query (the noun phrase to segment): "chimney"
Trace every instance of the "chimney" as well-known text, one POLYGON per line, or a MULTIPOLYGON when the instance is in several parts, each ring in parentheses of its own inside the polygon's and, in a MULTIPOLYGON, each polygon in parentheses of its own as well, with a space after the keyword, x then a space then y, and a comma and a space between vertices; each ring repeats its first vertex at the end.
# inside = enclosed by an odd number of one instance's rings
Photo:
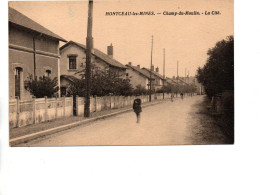
POLYGON ((158 74, 159 72, 159 68, 157 66, 156 71, 158 74))
POLYGON ((132 63, 130 62, 128 62, 128 65, 132 66, 132 63))
POLYGON ((154 71, 154 65, 152 65, 151 68, 152 71, 154 71))
POLYGON ((140 65, 136 65, 138 66, 136 67, 140 69, 140 65))
POLYGON ((107 46, 107 55, 112 58, 113 58, 113 49, 112 42, 110 46, 107 46))

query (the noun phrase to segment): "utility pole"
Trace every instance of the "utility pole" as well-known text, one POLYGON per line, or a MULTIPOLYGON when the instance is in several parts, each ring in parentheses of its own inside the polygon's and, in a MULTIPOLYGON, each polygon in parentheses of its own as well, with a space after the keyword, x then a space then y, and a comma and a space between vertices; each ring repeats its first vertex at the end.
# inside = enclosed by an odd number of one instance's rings
POLYGON ((151 52, 151 60, 150 73, 150 82, 149 95, 149 102, 151 102, 151 96, 152 84, 151 79, 152 65, 152 61, 153 47, 153 37, 152 35, 152 39, 151 52))
POLYGON ((185 69, 185 83, 186 81, 186 67, 185 69))
POLYGON ((179 91, 179 87, 178 80, 179 80, 178 73, 178 60, 177 62, 177 85, 176 98, 177 96, 179 91))
POLYGON ((189 82, 189 70, 188 72, 188 84, 189 82))
POLYGON ((165 75, 165 47, 163 50, 163 100, 164 98, 164 89, 165 75))
POLYGON ((92 30, 93 9, 93 0, 89 0, 88 11, 88 19, 87 28, 86 47, 86 58, 85 77, 85 94, 84 113, 84 117, 89 117, 90 115, 90 104, 91 86, 91 53, 93 45, 92 30))
POLYGON ((177 63, 177 85, 178 83, 178 78, 179 80, 178 71, 178 60, 177 63))

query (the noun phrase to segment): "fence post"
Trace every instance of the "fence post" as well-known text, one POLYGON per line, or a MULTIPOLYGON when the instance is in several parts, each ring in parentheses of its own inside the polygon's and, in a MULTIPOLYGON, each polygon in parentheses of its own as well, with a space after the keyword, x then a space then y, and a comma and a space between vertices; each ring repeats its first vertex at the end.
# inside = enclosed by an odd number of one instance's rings
POLYGON ((97 96, 95 94, 94 99, 95 97, 95 112, 97 112, 97 96))
POLYGON ((17 125, 15 126, 19 127, 20 123, 19 122, 20 118, 19 114, 20 116, 20 100, 18 96, 17 98, 17 103, 16 101, 17 105, 17 125))
POLYGON ((118 108, 116 106, 116 97, 117 96, 113 95, 114 103, 114 109, 118 108))
POLYGON ((45 121, 47 121, 47 96, 44 96, 45 100, 45 121))
POLYGON ((79 116, 79 97, 80 96, 76 95, 76 102, 75 105, 76 103, 75 107, 76 111, 76 116, 79 116))
POLYGON ((110 106, 109 107, 111 111, 112 108, 112 100, 110 92, 109 94, 109 100, 110 106))
POLYGON ((35 98, 34 96, 32 102, 33 100, 33 124, 36 124, 36 103, 35 98))
POLYGON ((73 111, 74 113, 73 108, 74 110, 73 105, 73 97, 72 96, 68 97, 70 98, 69 101, 70 99, 70 104, 69 104, 71 108, 71 112, 73 114, 68 116, 74 116, 74 115, 73 111), (72 106, 71 107, 71 105, 72 105, 72 106))
MULTIPOLYGON (((106 110, 107 107, 106 102, 107 96, 103 96, 102 98, 103 102, 102 100, 103 104, 103 110, 106 110)), ((101 105, 101 109, 102 111, 102 107, 101 105)))
POLYGON ((65 117, 65 96, 63 96, 63 117, 65 117))
POLYGON ((57 119, 58 113, 58 99, 56 95, 55 106, 56 104, 55 109, 55 119, 57 119))

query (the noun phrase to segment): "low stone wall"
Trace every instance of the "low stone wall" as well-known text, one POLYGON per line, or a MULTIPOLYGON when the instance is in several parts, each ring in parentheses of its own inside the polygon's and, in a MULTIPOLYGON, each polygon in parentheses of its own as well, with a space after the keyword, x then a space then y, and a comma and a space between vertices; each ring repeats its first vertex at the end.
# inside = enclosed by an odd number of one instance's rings
POLYGON ((64 97, 62 98, 41 98, 29 100, 21 100, 17 99, 11 100, 9 102, 9 124, 11 128, 18 127, 27 126, 25 125, 35 124, 56 119, 59 118, 71 116, 73 115, 73 98, 71 97, 64 97))

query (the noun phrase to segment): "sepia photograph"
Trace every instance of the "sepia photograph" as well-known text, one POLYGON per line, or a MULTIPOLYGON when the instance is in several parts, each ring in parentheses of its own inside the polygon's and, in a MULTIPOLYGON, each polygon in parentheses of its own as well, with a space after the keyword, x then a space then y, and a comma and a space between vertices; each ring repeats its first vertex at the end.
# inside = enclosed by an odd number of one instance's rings
POLYGON ((260 169, 259 146, 260 126, 259 119, 260 115, 259 86, 260 26, 258 21, 260 4, 258 0, 239 1, 229 0, 85 0, 81 1, 67 0, 47 0, 13 1, 3 0, 0 7, 1 35, 1 58, 2 64, 0 74, 1 91, 0 96, 0 194, 8 195, 143 195, 221 195, 260 194, 259 181, 260 169))
POLYGON ((90 0, 88 1, 8 1, 8 12, 9 114, 9 146, 14 147, 59 146, 146 146, 175 145, 213 145, 234 144, 234 4, 234 0, 176 0, 106 1, 90 0))

